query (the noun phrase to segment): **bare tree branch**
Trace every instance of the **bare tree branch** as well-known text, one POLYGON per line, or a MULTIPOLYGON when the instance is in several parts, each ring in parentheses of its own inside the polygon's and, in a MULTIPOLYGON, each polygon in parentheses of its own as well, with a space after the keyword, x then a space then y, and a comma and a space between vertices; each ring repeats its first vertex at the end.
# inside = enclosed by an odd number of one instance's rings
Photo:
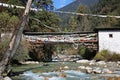
POLYGON ((32 19, 38 22, 44 26, 45 27, 55 32, 56 30, 56 29, 44 24, 38 19, 37 18, 33 18, 29 17, 32 19))

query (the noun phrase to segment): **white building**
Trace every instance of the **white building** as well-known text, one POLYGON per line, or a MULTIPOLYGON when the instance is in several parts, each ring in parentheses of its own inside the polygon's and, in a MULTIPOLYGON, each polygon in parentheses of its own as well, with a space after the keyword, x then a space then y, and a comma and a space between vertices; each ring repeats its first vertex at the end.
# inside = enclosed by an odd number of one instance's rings
POLYGON ((120 28, 98 28, 96 29, 98 32, 98 45, 99 51, 104 50, 108 50, 112 52, 120 53, 120 28))

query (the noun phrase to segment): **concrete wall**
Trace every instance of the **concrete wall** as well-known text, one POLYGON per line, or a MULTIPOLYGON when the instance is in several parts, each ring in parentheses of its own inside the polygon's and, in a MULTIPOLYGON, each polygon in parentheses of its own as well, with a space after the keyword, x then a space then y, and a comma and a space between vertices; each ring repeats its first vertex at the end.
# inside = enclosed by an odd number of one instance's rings
POLYGON ((120 53, 120 29, 119 31, 117 30, 112 30, 114 31, 110 30, 105 30, 107 31, 103 30, 99 30, 98 32, 98 36, 99 40, 98 39, 99 43, 99 51, 106 49, 112 52, 120 53))

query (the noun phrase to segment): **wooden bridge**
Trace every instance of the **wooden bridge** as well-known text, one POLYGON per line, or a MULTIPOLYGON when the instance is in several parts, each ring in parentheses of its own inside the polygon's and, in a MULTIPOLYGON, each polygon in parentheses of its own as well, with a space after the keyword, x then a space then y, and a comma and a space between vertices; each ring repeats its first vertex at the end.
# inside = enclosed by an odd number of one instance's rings
POLYGON ((78 49, 76 48, 80 45, 83 45, 87 47, 88 48, 95 49, 93 50, 98 50, 98 45, 97 47, 98 43, 97 45, 98 42, 97 37, 97 33, 93 32, 24 32, 24 36, 27 41, 32 45, 30 46, 40 46, 42 44, 55 44, 53 45, 58 44, 73 44, 74 46, 74 48, 78 49))

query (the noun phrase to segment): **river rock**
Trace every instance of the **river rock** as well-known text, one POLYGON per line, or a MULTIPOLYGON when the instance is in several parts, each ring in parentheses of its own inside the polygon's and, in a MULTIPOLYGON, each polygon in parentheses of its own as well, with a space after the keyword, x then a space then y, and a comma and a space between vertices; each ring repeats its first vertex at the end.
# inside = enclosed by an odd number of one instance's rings
POLYGON ((99 68, 95 68, 94 70, 93 68, 93 73, 100 74, 102 73, 102 70, 99 68))
POLYGON ((68 76, 64 73, 62 73, 61 72, 60 77, 66 77, 68 76))
POLYGON ((84 66, 78 66, 78 69, 86 69, 86 67, 84 66))
POLYGON ((7 77, 5 77, 4 80, 13 80, 11 78, 7 77))
POLYGON ((68 66, 64 66, 64 69, 69 69, 69 67, 68 66))
POLYGON ((96 61, 95 60, 91 60, 89 64, 90 65, 95 65, 96 63, 96 61))
POLYGON ((108 69, 104 69, 103 68, 102 73, 106 73, 109 74, 113 73, 113 71, 108 69))
POLYGON ((120 65, 120 61, 119 61, 116 63, 120 65))
POLYGON ((86 67, 86 72, 90 74, 91 73, 93 73, 93 69, 90 67, 86 67))
POLYGON ((44 80, 50 80, 46 77, 44 77, 44 80))
POLYGON ((23 64, 39 64, 39 62, 35 61, 27 61, 25 62, 21 63, 23 64))
POLYGON ((79 63, 89 63, 91 61, 87 60, 79 60, 75 62, 79 63))
POLYGON ((120 66, 120 61, 118 61, 117 64, 117 66, 120 66))
POLYGON ((100 61, 95 64, 99 65, 106 65, 105 61, 100 61))

